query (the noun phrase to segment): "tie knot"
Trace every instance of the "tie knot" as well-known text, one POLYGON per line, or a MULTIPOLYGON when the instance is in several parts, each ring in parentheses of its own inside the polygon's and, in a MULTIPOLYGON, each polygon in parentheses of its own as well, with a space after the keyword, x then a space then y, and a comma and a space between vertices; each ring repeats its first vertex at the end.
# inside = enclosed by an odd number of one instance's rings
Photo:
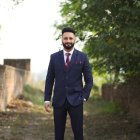
POLYGON ((67 57, 71 55, 70 53, 67 53, 65 54, 67 57))

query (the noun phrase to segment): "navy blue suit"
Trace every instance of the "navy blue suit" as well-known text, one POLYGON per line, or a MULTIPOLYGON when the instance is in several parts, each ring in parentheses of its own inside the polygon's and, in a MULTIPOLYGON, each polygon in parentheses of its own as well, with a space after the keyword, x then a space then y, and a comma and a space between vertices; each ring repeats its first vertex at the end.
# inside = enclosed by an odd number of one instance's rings
POLYGON ((55 140, 63 140, 63 135, 65 128, 65 121, 67 112, 67 110, 70 115, 71 118, 72 128, 74 132, 74 136, 75 140, 83 140, 82 136, 81 136, 83 132, 81 132, 81 134, 78 134, 80 130, 78 127, 83 127, 78 124, 77 125, 77 120, 81 120, 81 124, 83 120, 83 103, 84 97, 87 101, 88 100, 92 86, 93 86, 93 81, 91 69, 89 62, 86 55, 84 53, 74 49, 68 70, 65 66, 64 57, 63 51, 60 51, 53 54, 51 56, 46 79, 45 90, 45 101, 50 101, 52 96, 52 90, 54 85, 54 91, 52 100, 52 104, 54 108, 54 112, 55 132, 55 140), (63 124, 62 128, 61 129, 61 124, 63 124), (84 85, 83 83, 83 79, 85 83, 84 85), (60 116, 60 112, 64 112, 61 114, 60 116), (77 126, 74 126, 76 122, 77 126), (77 119, 76 121, 76 117, 77 115, 77 119), (79 131, 76 130, 78 129, 79 131))

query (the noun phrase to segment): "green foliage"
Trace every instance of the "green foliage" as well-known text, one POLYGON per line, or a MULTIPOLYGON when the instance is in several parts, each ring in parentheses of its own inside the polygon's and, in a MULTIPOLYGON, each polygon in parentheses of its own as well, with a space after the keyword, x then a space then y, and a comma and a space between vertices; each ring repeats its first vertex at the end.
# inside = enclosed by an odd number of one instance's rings
POLYGON ((43 104, 44 99, 42 98, 44 97, 43 92, 39 89, 34 88, 30 85, 25 85, 24 88, 24 94, 23 94, 26 100, 32 101, 33 104, 40 105, 42 106, 43 104))
POLYGON ((18 5, 19 4, 23 1, 25 0, 12 0, 14 3, 14 5, 18 5))
POLYGON ((140 0, 104 0, 100 1, 96 0, 67 0, 61 4, 61 14, 64 20, 61 25, 56 25, 58 29, 60 29, 65 26, 70 26, 75 28, 80 39, 85 41, 85 45, 84 50, 87 53, 91 60, 94 70, 101 74, 106 73, 114 76, 113 82, 118 82, 122 79, 126 81, 135 79, 139 80, 140 78, 140 25, 139 27, 140 19, 140 0))

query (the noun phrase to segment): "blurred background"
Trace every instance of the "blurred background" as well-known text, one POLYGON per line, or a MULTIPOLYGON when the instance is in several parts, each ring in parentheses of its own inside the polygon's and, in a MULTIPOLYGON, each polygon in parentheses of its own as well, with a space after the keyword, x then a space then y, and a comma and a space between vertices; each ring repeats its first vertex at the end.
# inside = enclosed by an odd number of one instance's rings
MULTIPOLYGON (((140 60, 140 0, 104 0, 100 1, 94 0, 53 0, 49 1, 43 0, 0 0, 0 111, 0 131, 2 135, 0 135, 0 140, 17 139, 21 139, 17 132, 21 134, 23 140, 34 139, 43 140, 47 138, 49 140, 53 139, 53 121, 52 113, 46 115, 43 106, 44 86, 50 55, 51 54, 62 49, 61 38, 61 29, 66 26, 72 26, 77 32, 77 40, 75 46, 77 49, 86 53, 90 61, 91 66, 94 79, 94 85, 88 103, 85 104, 85 109, 84 114, 86 123, 84 127, 86 140, 117 140, 136 140, 140 139, 140 60), (37 120, 40 120, 40 122, 33 123, 37 120), (17 130, 17 128, 24 128, 24 130, 21 129, 17 130), (29 128, 31 133, 27 133, 29 128), (26 131, 27 136, 23 135, 26 131), (39 129, 35 129, 37 125, 39 129)), ((68 120, 66 134, 66 139, 71 140, 72 138, 70 126, 70 122, 68 120)))
POLYGON ((2 58, 31 58, 32 62, 31 66, 32 72, 38 73, 46 69, 46 68, 48 64, 49 55, 54 52, 59 50, 57 49, 61 46, 61 42, 56 42, 54 35, 55 35, 55 29, 53 26, 54 23, 61 20, 59 12, 59 1, 52 0, 48 5, 48 2, 44 0, 26 0, 22 1, 2 0, 0 2, 0 23, 1 27, 0 36, 0 59, 2 64, 2 58))

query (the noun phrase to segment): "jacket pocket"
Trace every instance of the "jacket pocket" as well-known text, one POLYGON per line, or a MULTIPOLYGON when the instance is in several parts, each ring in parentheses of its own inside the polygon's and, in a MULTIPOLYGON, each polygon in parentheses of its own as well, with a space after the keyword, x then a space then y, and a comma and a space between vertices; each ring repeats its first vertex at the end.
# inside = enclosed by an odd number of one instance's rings
POLYGON ((81 87, 76 87, 75 86, 74 91, 82 91, 84 89, 81 87))

